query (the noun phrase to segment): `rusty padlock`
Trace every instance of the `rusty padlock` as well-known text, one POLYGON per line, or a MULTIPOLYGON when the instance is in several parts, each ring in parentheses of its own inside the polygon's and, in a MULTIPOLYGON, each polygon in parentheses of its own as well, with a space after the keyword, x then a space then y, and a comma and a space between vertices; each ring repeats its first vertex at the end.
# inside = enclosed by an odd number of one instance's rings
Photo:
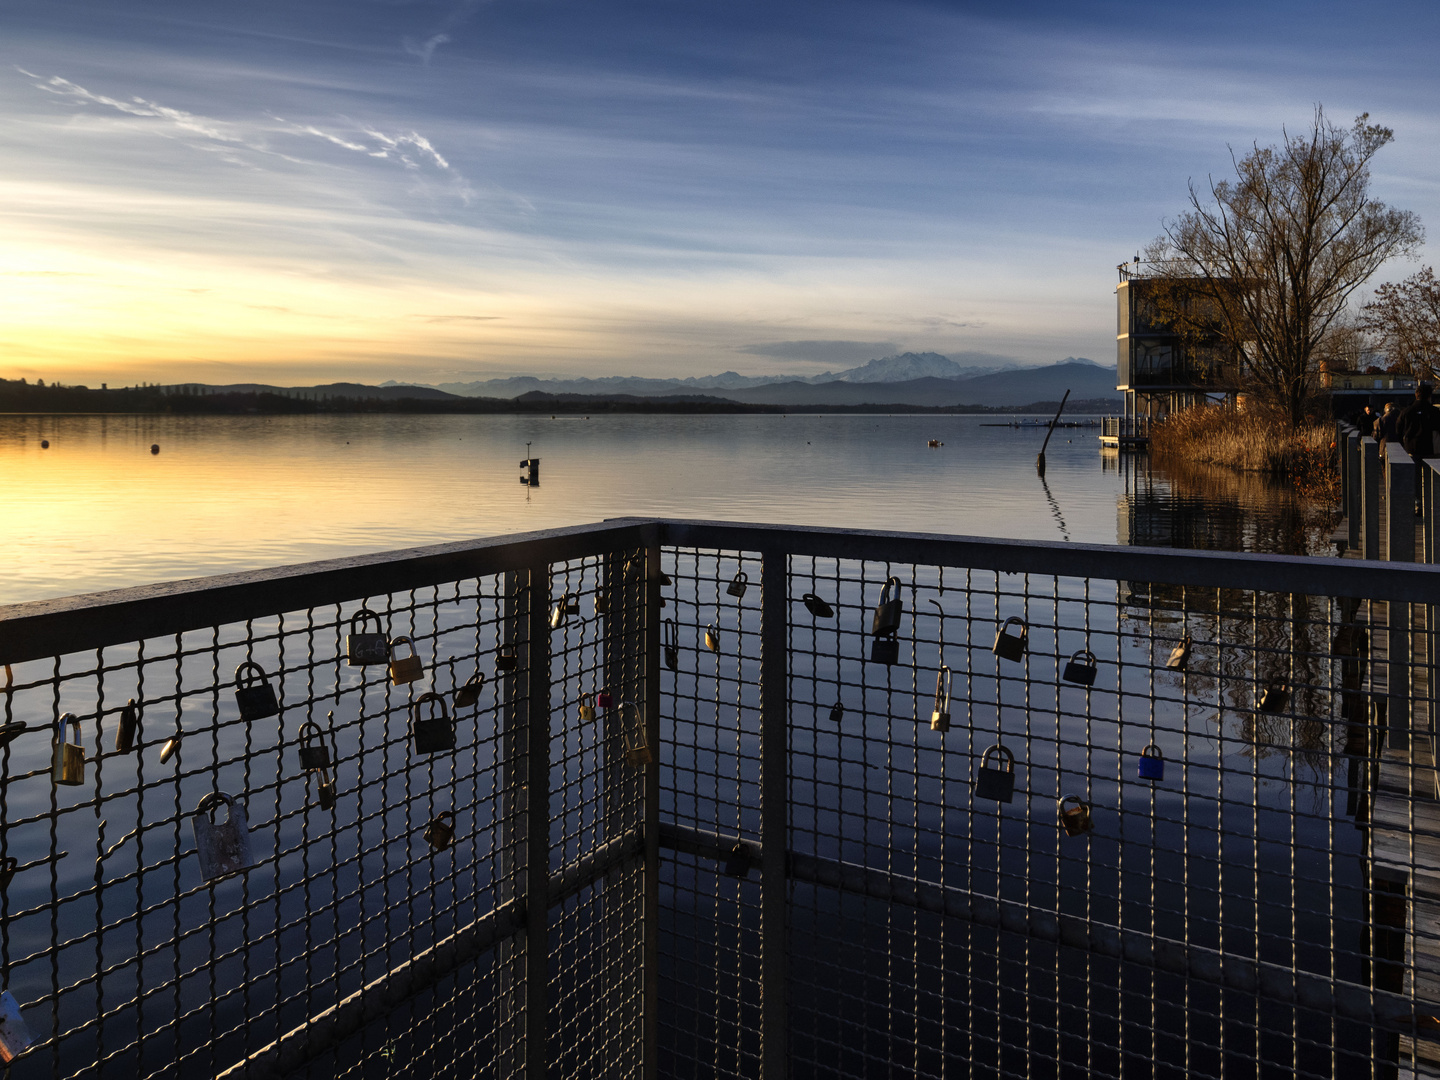
POLYGON ((118 753, 131 753, 135 747, 135 739, 140 723, 140 712, 135 699, 131 698, 121 710, 117 725, 114 749, 118 753))
POLYGON ((389 673, 392 685, 403 685, 419 680, 423 674, 423 664, 410 637, 402 635, 394 638, 390 645, 389 673), (407 649, 408 655, 397 655, 397 648, 403 644, 407 649))
POLYGON ((390 652, 389 640, 383 630, 383 624, 379 615, 363 607, 350 619, 350 630, 346 640, 347 663, 350 667, 388 663, 390 652), (362 628, 373 621, 376 629, 368 632, 362 628))
POLYGON ((942 664, 937 672, 937 678, 932 716, 930 726, 933 731, 946 732, 950 727, 950 703, 953 678, 951 670, 948 666, 942 664))
POLYGON ((619 705, 625 741, 625 759, 627 764, 638 767, 648 765, 655 760, 649 744, 643 713, 639 706, 633 701, 624 701, 619 705))
POLYGON ((727 587, 726 591, 728 595, 738 598, 743 598, 748 588, 748 577, 744 571, 738 571, 727 587))
POLYGON ((1028 646, 1028 628, 1023 619, 1017 616, 1011 616, 998 628, 992 651, 997 657, 1016 662, 1023 660, 1028 646), (1019 626, 1018 632, 1011 632, 1012 623, 1019 626))
POLYGON ((244 808, 235 798, 218 790, 202 797, 193 815, 194 836, 202 875, 208 882, 218 881, 254 865, 249 831, 244 808), (222 804, 228 809, 227 819, 224 823, 215 821, 215 813, 222 804))
POLYGON ((486 681, 485 672, 478 670, 463 685, 455 690, 453 699, 456 710, 472 707, 477 704, 486 681))
POLYGON ((455 727, 448 713, 444 699, 434 691, 422 694, 411 706, 414 748, 417 753, 430 754, 454 749, 456 745, 455 727), (425 705, 429 705, 428 715, 422 715, 425 705))
POLYGON ((241 719, 248 722, 276 715, 280 712, 276 695, 263 668, 255 661, 245 661, 237 667, 235 674, 236 687, 235 694, 237 705, 241 719))
POLYGON ((58 785, 75 786, 84 784, 85 778, 85 753, 82 743, 79 718, 75 714, 66 712, 60 716, 53 740, 52 773, 54 783, 58 785), (67 724, 73 733, 73 742, 68 739, 66 733, 67 724))
POLYGON ((1074 795, 1066 795, 1058 803, 1060 822, 1067 836, 1076 837, 1093 831, 1094 825, 1089 804, 1074 795))
POLYGON ((423 837, 432 848, 438 851, 449 847, 454 841, 456 833, 455 824, 456 816, 454 812, 446 810, 436 815, 425 827, 423 837))

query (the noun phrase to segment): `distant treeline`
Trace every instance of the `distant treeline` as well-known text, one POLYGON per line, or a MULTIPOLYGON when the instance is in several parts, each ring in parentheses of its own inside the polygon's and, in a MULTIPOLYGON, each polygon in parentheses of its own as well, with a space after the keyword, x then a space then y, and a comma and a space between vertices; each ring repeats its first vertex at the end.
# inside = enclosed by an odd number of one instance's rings
MULTIPOLYGON (((202 390, 186 386, 142 386, 108 389, 0 379, 0 413, 23 413, 219 415, 284 415, 344 413, 445 414, 732 414, 885 413, 941 414, 1018 414, 1055 410, 1057 402, 1037 402, 1022 406, 994 407, 974 405, 924 406, 884 403, 856 405, 781 405, 747 404, 709 396, 645 397, 629 395, 549 395, 536 391, 514 399, 469 397, 429 398, 341 396, 307 392, 233 392, 202 390)), ((1067 409, 1073 413, 1113 412, 1117 403, 1109 398, 1068 402, 1067 409)))

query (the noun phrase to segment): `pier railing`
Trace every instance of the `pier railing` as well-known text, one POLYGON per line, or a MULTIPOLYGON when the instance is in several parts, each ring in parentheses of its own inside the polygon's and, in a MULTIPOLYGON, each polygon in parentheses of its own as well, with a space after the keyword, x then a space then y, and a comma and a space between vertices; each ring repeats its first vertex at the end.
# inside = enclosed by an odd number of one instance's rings
POLYGON ((0 608, 0 657, 8 666, 0 766, 0 968, 31 1042, 0 1022, 18 1076, 648 1076, 1387 1075, 1426 1052, 1438 1010, 1423 955, 1436 951, 1432 928, 1406 916, 1413 881, 1436 872, 1424 797, 1380 785, 1385 756, 1429 726, 1430 633, 1416 617, 1397 646, 1383 612, 1440 605, 1440 571, 1432 566, 663 520, 603 524, 0 608), (219 792, 243 811, 249 851, 234 834, 219 792))

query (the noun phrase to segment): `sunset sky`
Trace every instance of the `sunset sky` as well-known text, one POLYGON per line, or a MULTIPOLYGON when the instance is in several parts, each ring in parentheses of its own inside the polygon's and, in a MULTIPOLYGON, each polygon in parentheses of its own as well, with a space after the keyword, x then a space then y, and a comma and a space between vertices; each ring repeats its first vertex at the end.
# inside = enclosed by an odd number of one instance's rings
MULTIPOLYGON (((1228 173, 1228 152, 1306 125, 1317 101, 1342 125, 1366 109, 1398 137, 1376 162, 1375 192, 1417 213, 1440 240, 1440 6, 1433 3, 1103 4, 829 3, 320 0, 223 4, 202 0, 49 0, 0 10, 0 376, 73 382, 444 381, 497 376, 818 372, 904 349, 993 354, 1040 364, 1076 354, 1114 361, 1113 270, 1183 208, 1187 180, 1228 173)), ((1418 266, 1399 262, 1377 278, 1401 279, 1418 266)))

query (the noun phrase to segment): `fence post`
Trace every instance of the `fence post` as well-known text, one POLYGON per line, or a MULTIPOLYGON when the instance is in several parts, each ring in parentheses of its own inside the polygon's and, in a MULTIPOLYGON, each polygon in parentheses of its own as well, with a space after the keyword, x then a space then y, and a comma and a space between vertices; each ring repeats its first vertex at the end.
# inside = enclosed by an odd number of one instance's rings
POLYGON ((769 551, 763 555, 760 690, 761 718, 761 803, 760 830, 762 850, 761 969, 761 1080, 783 1080, 788 1074, 788 850, 789 846, 788 771, 789 713, 788 664, 788 555, 769 551))
MULTIPOLYGON (((1429 743, 1434 781, 1434 797, 1440 800, 1440 741, 1436 712, 1440 694, 1436 685, 1437 675, 1440 671, 1436 621, 1440 608, 1435 605, 1426 605, 1425 613, 1426 715, 1429 743)), ((1420 480, 1423 490, 1423 562, 1434 565, 1440 552, 1440 537, 1436 534, 1440 525, 1440 516, 1436 509, 1436 500, 1440 495, 1440 472, 1435 459, 1423 459, 1415 465, 1421 472, 1420 480)))
POLYGON ((1347 479, 1345 510, 1348 528, 1347 545, 1348 549, 1359 553, 1361 549, 1361 526, 1362 522, 1360 462, 1361 458, 1360 439, 1358 432, 1351 430, 1346 436, 1345 472, 1347 479))
POLYGON ((1379 543, 1381 466, 1376 440, 1365 436, 1361 441, 1361 511, 1363 527, 1362 557, 1366 559, 1380 559, 1379 543))
POLYGON ((1337 420, 1335 424, 1335 445, 1337 449, 1337 465, 1340 476, 1341 490, 1341 504, 1348 512, 1349 500, 1348 439, 1348 425, 1343 421, 1337 420))
MULTIPOLYGON (((1387 605, 1387 686, 1388 746, 1393 749, 1408 749, 1410 744, 1410 693, 1412 650, 1410 604, 1391 600, 1387 605)), ((1386 443, 1386 537, 1384 560, 1392 562, 1413 562, 1415 558, 1415 536, 1414 497, 1415 467, 1413 461, 1399 444, 1386 443)))

